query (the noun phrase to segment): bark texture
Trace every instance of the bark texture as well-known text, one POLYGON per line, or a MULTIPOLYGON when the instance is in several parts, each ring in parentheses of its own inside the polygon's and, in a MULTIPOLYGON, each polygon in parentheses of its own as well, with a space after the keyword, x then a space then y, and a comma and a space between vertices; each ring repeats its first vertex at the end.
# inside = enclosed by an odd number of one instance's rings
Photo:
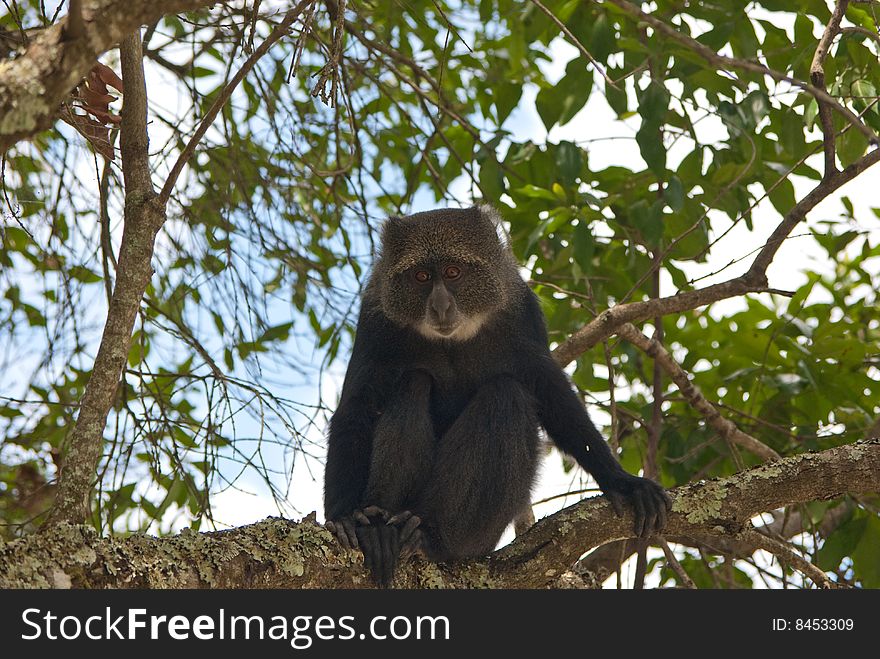
POLYGON ((125 216, 115 284, 109 306, 107 319, 93 369, 83 396, 75 427, 66 440, 67 448, 55 501, 47 523, 83 523, 90 515, 89 501, 97 476, 97 470, 103 447, 103 432, 128 355, 135 319, 153 271, 151 262, 156 237, 166 218, 164 205, 159 202, 151 181, 147 126, 147 101, 140 33, 136 30, 125 38, 121 51, 123 78, 127 90, 122 110, 121 145, 125 191, 125 216))
POLYGON ((78 4, 83 8, 74 21, 65 20, 36 33, 23 51, 14 57, 0 61, 0 154, 18 141, 52 126, 61 103, 88 72, 101 54, 111 49, 132 31, 167 14, 193 10, 214 5, 214 0, 152 0, 148 2, 133 2, 122 0, 86 0, 78 4))
MULTIPOLYGON (((358 553, 342 550, 312 515, 298 523, 277 518, 227 531, 204 533, 185 531, 174 537, 158 538, 141 535, 102 538, 85 526, 60 524, 39 533, 0 546, 0 588, 204 588, 218 587, 235 588, 269 587, 288 588, 358 588, 371 586, 358 553)), ((880 490, 880 440, 876 439, 770 462, 730 477, 692 484, 670 491, 674 503, 667 530, 668 537, 737 538, 755 514, 798 503, 880 490)), ((606 543, 630 537, 631 517, 617 518, 603 497, 582 501, 540 521, 526 533, 486 558, 458 564, 440 565, 416 559, 401 568, 394 585, 403 588, 535 588, 597 585, 590 575, 575 575, 569 570, 584 552, 606 543)))

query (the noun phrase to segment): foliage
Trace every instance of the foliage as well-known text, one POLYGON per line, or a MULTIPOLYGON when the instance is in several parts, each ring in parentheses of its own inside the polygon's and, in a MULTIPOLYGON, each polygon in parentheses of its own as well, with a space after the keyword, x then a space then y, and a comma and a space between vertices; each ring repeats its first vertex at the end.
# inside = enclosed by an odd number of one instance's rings
MULTIPOLYGON (((240 478, 261 478, 281 502, 294 459, 320 454, 326 404, 315 396, 320 372, 339 373, 350 345, 358 286, 371 259, 376 231, 385 215, 445 204, 490 203, 503 210, 516 256, 526 265, 555 341, 562 341, 607 307, 701 287, 705 277, 738 272, 800 196, 822 178, 822 141, 816 100, 804 91, 750 71, 720 71, 689 48, 649 28, 611 3, 546 0, 543 4, 569 30, 571 38, 534 2, 468 0, 410 4, 375 1, 349 4, 336 94, 318 82, 333 42, 333 22, 322 5, 259 62, 200 145, 172 199, 119 395, 108 425, 93 523, 101 529, 167 531, 184 520, 211 521, 210 496, 240 478), (608 117, 615 130, 601 135, 593 117, 608 117), (573 37, 596 61, 595 65, 570 45, 573 37), (622 155, 609 163, 607 141, 622 155)), ((3 163, 4 224, 0 249, 0 517, 6 537, 33 529, 45 511, 100 336, 121 233, 124 199, 118 162, 96 156, 83 136, 63 123, 6 153, 3 163)), ((817 211, 790 240, 815 261, 776 262, 769 275, 796 288, 791 298, 766 292, 662 318, 663 342, 707 398, 738 427, 783 455, 834 446, 863 437, 880 416, 879 210, 842 196, 838 209, 817 211)), ((155 179, 160 184, 201 117, 277 17, 277 6, 229 2, 199 13, 165 17, 145 32, 155 179)), ((659 479, 667 486, 729 474, 761 460, 725 442, 665 378, 662 401, 654 402, 652 361, 631 345, 611 339, 579 357, 572 376, 592 407, 606 408, 628 470, 644 467, 653 406, 662 402, 663 422, 658 448, 659 479)), ((778 2, 683 3, 657 0, 650 13, 717 52, 757 62, 804 82, 830 10, 826 1, 778 2)), ((802 512, 812 520, 797 541, 839 580, 880 588, 877 499, 826 503, 802 512), (842 504, 852 511, 824 535, 817 530, 826 512, 842 504)), ((850 2, 844 26, 825 63, 828 93, 880 133, 877 5, 850 2)), ((2 29, 36 28, 60 19, 41 2, 27 0, 0 18, 2 29)), ((847 166, 865 154, 869 142, 836 112, 833 118, 840 165, 847 166)), ((699 585, 712 585, 711 563, 691 551, 682 566, 699 585)), ((751 586, 753 574, 737 566, 728 585, 751 586)), ((114 54, 103 61, 118 70, 114 54)))

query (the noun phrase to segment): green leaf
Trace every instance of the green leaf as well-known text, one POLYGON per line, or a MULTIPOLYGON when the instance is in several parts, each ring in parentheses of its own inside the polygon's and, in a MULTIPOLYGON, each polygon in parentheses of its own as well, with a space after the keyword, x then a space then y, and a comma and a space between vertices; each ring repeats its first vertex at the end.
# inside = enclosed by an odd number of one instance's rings
POLYGON ((864 535, 868 520, 865 516, 859 513, 836 529, 824 542, 822 546, 816 554, 816 566, 825 571, 835 571, 840 565, 842 560, 851 555, 864 535))
POLYGON ((640 150, 641 155, 650 169, 660 178, 664 178, 666 167, 666 156, 667 152, 658 126, 652 124, 644 121, 636 135, 636 140, 640 150))
POLYGON ((659 83, 651 83, 641 95, 638 111, 642 118, 642 123, 636 135, 636 140, 643 158, 650 169, 661 179, 665 177, 666 155, 666 148, 663 142, 661 130, 668 107, 669 95, 665 87, 659 83))
POLYGON ((794 187, 790 180, 787 178, 781 180, 773 181, 768 187, 773 187, 768 191, 768 196, 773 206, 781 215, 785 215, 794 207, 796 203, 794 187))
POLYGON ((669 94, 663 84, 658 82, 652 82, 643 92, 639 101, 638 111, 644 121, 658 126, 662 124, 668 108, 669 94))
MULTIPOLYGON (((857 80, 851 84, 851 91, 854 98, 854 103, 859 110, 865 109, 871 101, 877 100, 877 92, 874 84, 867 80, 857 80)), ((872 111, 876 113, 880 113, 880 109, 878 109, 878 103, 873 103, 872 107, 872 111)))
POLYGON ((209 272, 215 275, 220 273, 225 269, 226 265, 220 258, 212 254, 206 254, 202 260, 202 266, 209 272))
POLYGON ((102 277, 83 266, 79 266, 77 265, 70 268, 68 272, 70 277, 84 283, 94 283, 102 281, 102 277))
POLYGON ((664 202, 658 201, 649 206, 645 200, 640 200, 630 207, 629 216, 634 226, 638 228, 644 238, 647 245, 652 246, 657 246, 663 235, 664 227, 662 210, 664 202))
POLYGON ((852 553, 853 567, 856 576, 865 588, 880 588, 880 555, 877 554, 880 547, 880 520, 875 516, 871 516, 867 520, 859 542, 852 553))
POLYGON ((616 37, 615 32, 605 13, 600 13, 594 20, 590 36, 588 50, 597 61, 606 62, 610 54, 616 50, 616 37))
POLYGON ((846 167, 860 159, 867 149, 868 145, 868 140, 861 132, 851 127, 841 137, 837 139, 837 154, 843 166, 846 167))
POLYGON ((135 367, 139 365, 149 355, 150 349, 150 343, 148 339, 141 330, 137 330, 133 335, 130 346, 128 357, 128 362, 130 366, 135 367))
POLYGON ((519 82, 512 83, 502 82, 497 85, 494 89, 496 110, 498 115, 498 121, 499 125, 504 123, 519 102, 522 95, 523 84, 519 82))
POLYGON ((480 162, 479 176, 480 184, 480 188, 489 202, 496 203, 505 192, 504 178, 501 170, 494 158, 487 158, 480 162))
MULTIPOLYGON (((611 109, 620 117, 628 113, 628 96, 626 92, 626 87, 627 83, 625 79, 619 81, 615 87, 606 85, 605 90, 605 99, 611 109)), ((620 79, 622 71, 609 68, 606 73, 613 79, 620 79)))
POLYGON ((543 88, 536 97, 536 108, 547 131, 551 130, 556 124, 565 125, 582 109, 589 97, 592 88, 593 78, 592 72, 586 68, 585 64, 581 58, 576 58, 567 65, 565 75, 554 85, 543 88))
POLYGON ((584 220, 580 219, 578 225, 574 228, 573 237, 573 249, 574 259, 583 273, 588 274, 592 271, 593 267, 592 262, 595 252, 596 244, 590 228, 584 220))
POLYGON ((550 201, 557 202, 558 200, 555 194, 551 191, 531 184, 528 184, 512 191, 513 193, 530 198, 535 198, 544 199, 550 201))
POLYGON ((807 128, 812 128, 818 115, 818 104, 815 98, 811 98, 805 109, 804 116, 804 122, 807 128))
POLYGON ((581 149, 571 142, 564 141, 559 143, 556 149, 556 164, 562 181, 565 185, 572 186, 574 185, 580 173, 583 162, 581 149))
POLYGON ((294 322, 288 322, 268 328, 261 334, 257 340, 257 342, 265 342, 281 340, 285 340, 289 337, 290 331, 293 326, 294 322))
POLYGON ((681 180, 677 176, 673 175, 669 180, 664 190, 664 198, 666 199, 667 203, 673 211, 680 211, 684 205, 684 192, 681 180))
POLYGON ((217 74, 213 69, 201 66, 193 66, 189 71, 190 75, 191 75, 195 78, 201 78, 217 74))

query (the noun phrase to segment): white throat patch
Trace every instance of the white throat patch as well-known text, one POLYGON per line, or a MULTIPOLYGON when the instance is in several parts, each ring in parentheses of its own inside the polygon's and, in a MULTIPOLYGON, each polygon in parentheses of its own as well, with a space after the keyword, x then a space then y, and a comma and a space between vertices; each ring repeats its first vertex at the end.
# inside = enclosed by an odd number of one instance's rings
POLYGON ((432 340, 447 340, 459 342, 463 342, 475 337, 487 320, 488 314, 483 313, 475 316, 463 319, 451 334, 443 334, 437 331, 423 319, 414 327, 418 332, 425 337, 432 340))

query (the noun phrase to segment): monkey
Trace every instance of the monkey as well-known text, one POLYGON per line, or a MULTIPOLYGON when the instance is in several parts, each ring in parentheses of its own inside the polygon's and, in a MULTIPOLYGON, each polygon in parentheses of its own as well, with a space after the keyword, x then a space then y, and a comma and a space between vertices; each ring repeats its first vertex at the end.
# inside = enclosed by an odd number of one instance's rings
POLYGON ((343 547, 362 550, 366 567, 379 587, 390 586, 398 562, 417 551, 437 563, 477 557, 493 551, 507 526, 528 504, 539 464, 541 428, 552 441, 594 477, 618 516, 628 503, 634 511, 634 534, 643 538, 664 528, 671 503, 664 489, 654 481, 629 474, 618 463, 565 374, 551 356, 545 320, 537 298, 520 275, 519 266, 506 240, 500 238, 501 216, 489 206, 464 209, 441 209, 388 218, 382 226, 380 251, 364 288, 352 351, 337 408, 330 419, 324 493, 326 525, 343 547))

